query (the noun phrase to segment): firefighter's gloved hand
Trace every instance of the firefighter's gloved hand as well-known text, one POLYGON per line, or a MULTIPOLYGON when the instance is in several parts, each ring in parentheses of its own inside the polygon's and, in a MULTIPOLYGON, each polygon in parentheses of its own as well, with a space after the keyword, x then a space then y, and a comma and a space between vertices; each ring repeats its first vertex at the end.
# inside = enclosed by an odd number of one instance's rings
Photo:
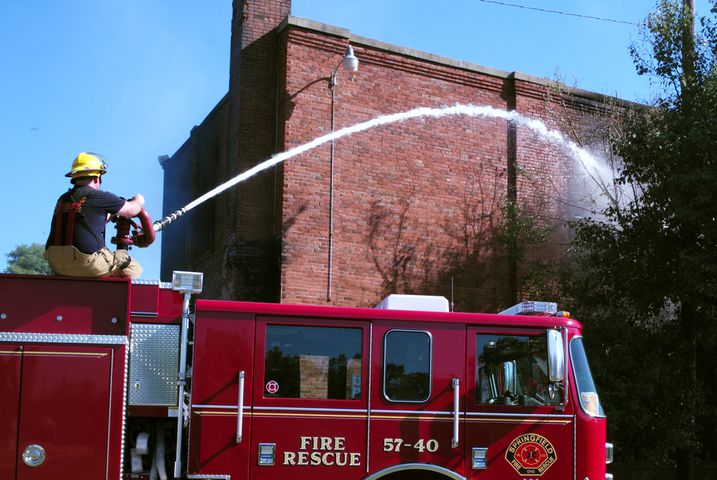
POLYGON ((143 206, 145 202, 145 200, 142 194, 138 193, 130 199, 130 201, 134 201, 138 203, 139 203, 140 206, 143 206))

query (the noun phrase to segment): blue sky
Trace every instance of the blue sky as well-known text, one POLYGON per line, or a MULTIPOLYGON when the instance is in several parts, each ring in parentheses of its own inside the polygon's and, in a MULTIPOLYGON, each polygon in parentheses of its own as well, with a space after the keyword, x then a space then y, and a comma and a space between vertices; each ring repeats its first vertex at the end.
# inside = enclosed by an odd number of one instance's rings
MULTIPOLYGON (((228 90, 231 0, 124 0, 120 2, 107 0, 3 0, 0 4, 0 106, 0 169, 5 191, 4 207, 0 213, 0 271, 5 270, 5 255, 17 245, 46 241, 54 201, 70 185, 64 176, 77 152, 94 150, 108 158, 110 169, 102 188, 127 197, 141 191, 147 199, 146 208, 154 219, 161 216, 163 174, 156 157, 173 154, 228 90)), ((508 71, 517 71, 551 79, 560 79, 570 85, 637 101, 648 101, 654 93, 647 79, 637 76, 627 50, 629 43, 638 39, 635 25, 593 20, 495 4, 479 0, 452 0, 448 2, 422 0, 293 0, 291 14, 345 28, 354 34, 426 52, 508 71)), ((508 3, 638 23, 655 4, 647 0, 504 0, 508 3)), ((146 270, 142 278, 159 278, 160 239, 152 247, 131 250, 146 270)), ((695 0, 698 15, 709 11, 709 0, 695 0)), ((419 105, 405 105, 407 110, 419 105)))

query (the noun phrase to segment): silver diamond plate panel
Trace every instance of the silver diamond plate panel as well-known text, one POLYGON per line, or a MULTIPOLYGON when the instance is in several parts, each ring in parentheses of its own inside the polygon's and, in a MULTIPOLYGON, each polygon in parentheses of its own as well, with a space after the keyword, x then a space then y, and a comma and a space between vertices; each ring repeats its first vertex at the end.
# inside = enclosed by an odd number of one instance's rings
POLYGON ((157 285, 163 289, 171 289, 172 285, 171 282, 161 282, 160 280, 150 279, 132 279, 131 282, 132 284, 141 285, 157 285))
POLYGON ((176 406, 178 393, 177 378, 179 367, 179 352, 180 330, 179 325, 148 324, 132 323, 130 337, 130 363, 128 389, 130 405, 167 406, 176 406))
POLYGON ((78 344, 127 345, 127 337, 118 335, 96 335, 74 334, 27 333, 9 332, 0 332, 0 342, 21 342, 44 343, 61 343, 78 344))
POLYGON ((229 475, 222 475, 208 474, 204 475, 198 474, 200 475, 187 475, 186 479, 195 480, 215 480, 213 479, 222 480, 231 480, 231 476, 229 475))

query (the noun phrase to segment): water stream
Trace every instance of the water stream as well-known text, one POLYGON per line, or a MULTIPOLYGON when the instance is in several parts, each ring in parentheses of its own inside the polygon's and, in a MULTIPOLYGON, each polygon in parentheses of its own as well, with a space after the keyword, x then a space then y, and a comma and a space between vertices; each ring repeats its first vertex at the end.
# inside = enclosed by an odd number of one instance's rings
POLYGON ((582 166, 588 175, 600 177, 604 168, 596 157, 567 138, 559 131, 548 128, 542 121, 526 117, 514 111, 508 111, 488 106, 480 106, 468 104, 458 104, 453 106, 434 108, 422 107, 403 112, 385 115, 341 129, 319 137, 311 141, 276 155, 229 180, 194 200, 181 209, 154 224, 155 231, 159 231, 178 217, 215 196, 263 171, 273 167, 295 156, 342 137, 383 125, 419 118, 438 118, 459 115, 503 119, 527 127, 545 141, 565 148, 582 166))

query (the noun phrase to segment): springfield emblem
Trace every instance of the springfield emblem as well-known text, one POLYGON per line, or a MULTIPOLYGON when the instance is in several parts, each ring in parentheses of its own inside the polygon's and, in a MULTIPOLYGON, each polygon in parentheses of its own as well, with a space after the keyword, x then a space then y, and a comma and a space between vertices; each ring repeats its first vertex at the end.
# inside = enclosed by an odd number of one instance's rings
POLYGON ((518 473, 522 476, 541 476, 557 461, 557 455, 551 442, 541 435, 533 434, 524 434, 513 440, 506 450, 505 458, 518 473))

